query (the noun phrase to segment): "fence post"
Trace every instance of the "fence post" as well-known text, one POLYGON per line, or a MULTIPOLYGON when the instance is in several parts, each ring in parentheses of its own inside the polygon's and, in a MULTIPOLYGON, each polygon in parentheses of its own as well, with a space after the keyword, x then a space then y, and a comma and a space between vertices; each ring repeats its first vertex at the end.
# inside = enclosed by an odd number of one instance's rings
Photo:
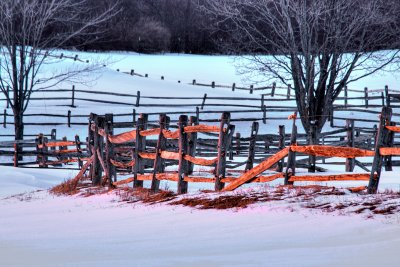
MULTIPOLYGON (((280 150, 284 148, 285 148, 285 127, 284 125, 280 125, 279 128, 279 148, 280 150)), ((283 171, 284 163, 284 158, 278 162, 276 171, 278 172, 282 172, 283 171)))
POLYGON ((46 137, 41 133, 42 134, 39 134, 36 140, 37 157, 37 161, 39 165, 39 168, 47 168, 48 154, 47 156, 48 148, 46 144, 48 141, 46 137))
POLYGON ((383 158, 380 154, 380 149, 384 144, 386 139, 389 132, 386 128, 387 123, 390 122, 392 114, 392 109, 388 107, 384 107, 381 114, 379 127, 377 133, 375 148, 375 154, 372 166, 371 171, 370 179, 368 187, 368 193, 372 194, 377 192, 379 184, 380 177, 382 169, 383 158))
POLYGON ((75 104, 75 85, 73 85, 72 88, 71 104, 71 107, 75 108, 76 107, 75 104))
POLYGON ((233 83, 232 86, 232 91, 235 91, 236 87, 236 83, 233 83))
POLYGON ((263 124, 266 124, 266 118, 267 114, 266 110, 266 106, 265 104, 262 108, 263 114, 263 124))
POLYGON ((105 114, 105 117, 104 128, 106 136, 105 137, 105 165, 107 169, 107 170, 109 185, 111 188, 113 185, 112 181, 116 182, 117 181, 116 170, 115 166, 113 165, 111 161, 114 154, 114 147, 113 143, 110 142, 108 137, 114 134, 113 125, 113 114, 111 113, 107 113, 109 114, 105 114))
POLYGON ((192 85, 196 85, 196 80, 194 79, 193 78, 192 85))
POLYGON ((133 167, 132 167, 134 175, 134 178, 133 187, 137 188, 138 187, 143 187, 143 182, 142 180, 138 180, 138 174, 144 174, 146 160, 140 157, 140 153, 144 152, 146 149, 146 137, 140 135, 140 132, 147 129, 148 114, 140 114, 140 116, 137 121, 136 126, 136 133, 135 148, 133 156, 134 156, 133 161, 134 159, 135 163, 133 167))
POLYGON ((7 111, 8 110, 4 109, 4 117, 3 124, 3 128, 6 128, 7 122, 7 111))
POLYGON ((265 96, 263 93, 261 96, 261 109, 263 109, 263 108, 265 104, 264 105, 265 100, 265 98, 264 100, 265 96))
POLYGON ((68 110, 67 117, 67 124, 70 129, 71 126, 71 110, 68 110))
POLYGON ((253 94, 254 86, 255 85, 251 85, 250 88, 250 94, 253 94))
POLYGON ((364 95, 365 99, 365 108, 368 108, 369 106, 368 93, 368 89, 366 86, 364 89, 364 93, 365 97, 364 95))
POLYGON ((390 99, 389 92, 389 88, 386 84, 385 89, 386 106, 389 107, 390 105, 390 99))
POLYGON ((348 104, 348 89, 347 84, 344 88, 345 102, 345 108, 347 108, 348 104))
MULTIPOLYGON (((287 165, 285 175, 285 179, 284 181, 285 185, 291 185, 294 183, 289 181, 290 177, 295 175, 296 169, 296 152, 295 152, 290 149, 288 155, 287 165)), ((296 124, 297 112, 295 112, 293 118, 292 131, 291 135, 290 144, 291 146, 297 144, 297 126, 296 124)))
MULTIPOLYGON (((347 146, 350 147, 354 147, 354 120, 348 120, 350 119, 346 120, 347 136, 347 146)), ((355 163, 355 159, 353 158, 347 158, 346 160, 345 167, 345 171, 348 172, 352 172, 354 171, 355 163)))
POLYGON ((382 91, 381 93, 382 107, 385 106, 385 99, 384 94, 382 91))
POLYGON ((132 77, 134 74, 134 69, 131 69, 130 74, 132 77))
POLYGON ((80 156, 82 152, 80 139, 79 135, 75 135, 75 140, 76 148, 78 155, 78 163, 79 169, 82 169, 83 165, 81 158, 81 156, 80 156))
POLYGON ((140 91, 137 91, 136 102, 135 106, 138 107, 140 106, 140 91))
POLYGON ((241 151, 241 142, 240 137, 241 139, 241 135, 238 131, 236 134, 236 155, 239 156, 241 151))
POLYGON ((251 134, 249 144, 249 150, 245 171, 247 171, 253 168, 254 163, 255 151, 256 140, 259 128, 259 126, 258 122, 253 122, 251 129, 251 134))
POLYGON ((203 111, 204 108, 207 96, 207 94, 204 94, 203 100, 202 101, 201 108, 203 111))
POLYGON ((273 82, 272 87, 271 93, 271 97, 274 97, 276 88, 276 82, 273 82))
POLYGON ((164 163, 165 160, 161 157, 161 152, 165 150, 166 146, 166 139, 163 134, 163 130, 167 128, 166 126, 168 120, 166 114, 160 114, 160 118, 159 122, 160 126, 160 132, 156 148, 156 157, 154 161, 153 177, 152 178, 151 189, 154 193, 155 192, 159 191, 160 180, 157 179, 156 175, 159 174, 164 173, 165 166, 164 163))
POLYGON ((134 127, 135 127, 136 119, 136 111, 137 110, 133 109, 132 116, 133 122, 132 120, 133 126, 134 127))
MULTIPOLYGON (((188 150, 187 154, 193 157, 197 156, 196 155, 197 147, 197 140, 198 134, 196 133, 191 133, 189 134, 188 135, 188 150)), ((199 124, 198 119, 197 117, 191 116, 190 119, 189 124, 192 126, 198 125, 199 124)), ((194 164, 190 162, 188 164, 188 174, 192 174, 194 170, 194 164)))
POLYGON ((211 86, 213 88, 215 88, 215 81, 212 81, 211 86))
POLYGON ((291 86, 289 83, 287 90, 287 99, 289 100, 291 96, 291 86))
POLYGON ((95 187, 101 184, 102 173, 100 161, 99 158, 103 155, 99 155, 98 152, 102 153, 102 137, 98 134, 99 129, 105 125, 103 125, 104 119, 99 116, 96 115, 94 118, 94 134, 93 132, 94 138, 93 151, 94 159, 91 168, 91 173, 92 183, 95 187))
POLYGON ((220 126, 220 130, 218 142, 218 161, 216 167, 215 176, 215 190, 218 191, 222 190, 224 187, 224 183, 220 181, 225 177, 226 165, 227 148, 229 125, 230 127, 230 113, 228 112, 224 112, 221 117, 220 126))
MULTIPOLYGON (((393 171, 393 169, 392 156, 386 156, 384 159, 385 171, 393 171)), ((387 136, 387 140, 385 142, 385 146, 389 147, 393 147, 394 143, 394 132, 390 130, 387 136)), ((390 122, 390 126, 396 126, 396 123, 394 122, 390 122)))
POLYGON ((187 126, 188 122, 188 117, 185 115, 181 115, 179 118, 178 127, 179 125, 179 137, 178 141, 179 147, 179 156, 178 179, 178 184, 177 193, 179 194, 183 194, 187 193, 188 187, 188 182, 184 180, 187 175, 188 175, 189 171, 188 161, 184 158, 185 156, 188 152, 188 136, 184 128, 187 126))

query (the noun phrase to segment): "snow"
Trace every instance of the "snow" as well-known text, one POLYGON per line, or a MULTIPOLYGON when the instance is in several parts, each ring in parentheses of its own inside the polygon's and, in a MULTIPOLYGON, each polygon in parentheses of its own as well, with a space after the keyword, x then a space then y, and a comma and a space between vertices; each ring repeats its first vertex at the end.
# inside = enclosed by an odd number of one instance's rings
MULTIPOLYGON (((9 167, 0 167, 0 260, 0 266, 205 266, 399 266, 398 251, 400 244, 400 221, 398 215, 380 216, 369 219, 363 215, 330 213, 302 208, 298 203, 280 202, 257 203, 244 210, 200 210, 164 204, 148 205, 139 203, 129 204, 122 202, 112 193, 88 197, 58 197, 50 194, 47 189, 74 176, 77 171, 48 169, 16 169, 9 167)), ((140 89, 142 96, 180 96, 201 97, 206 93, 210 96, 250 97, 248 93, 221 88, 208 88, 189 85, 194 78, 199 82, 209 83, 213 81, 223 84, 245 84, 232 66, 233 56, 143 55, 132 53, 78 53, 80 58, 109 62, 108 67, 95 74, 101 76, 81 78, 89 80, 86 85, 80 85, 76 88, 136 94, 140 89), (128 71, 132 69, 141 74, 149 73, 149 78, 133 77, 114 70, 128 71), (160 75, 166 76, 161 82, 160 75)), ((91 111, 103 114, 108 112, 121 113, 132 113, 132 107, 115 105, 101 105, 77 100, 77 108, 71 110, 73 114, 89 115, 91 111)), ((386 73, 382 76, 374 76, 353 84, 351 88, 362 88, 366 86, 372 89, 382 88, 387 84, 391 88, 399 88, 398 83, 400 76, 386 73)), ((35 103, 28 108, 28 113, 43 113, 66 114, 68 101, 49 100, 35 103)), ((70 140, 76 133, 86 137, 87 126, 69 128, 65 126, 49 127, 28 126, 27 131, 33 134, 40 132, 49 133, 51 128, 57 128, 59 137, 66 135, 70 140)), ((384 172, 380 188, 398 191, 400 187, 398 180, 399 169, 394 172, 384 172)), ((276 133, 279 124, 286 124, 290 130, 290 121, 268 121, 266 125, 261 125, 260 133, 276 133)), ((139 107, 136 112, 150 112, 187 111, 187 108, 165 108, 139 107)), ((251 122, 236 124, 243 137, 249 133, 251 122)), ((331 186, 358 186, 367 184, 363 182, 335 183, 319 183, 331 186)), ((135 99, 111 97, 107 96, 103 99, 134 103, 135 99)), ((189 184, 191 195, 208 186, 189 184)), ((343 171, 343 166, 335 168, 329 165, 330 173, 343 171)), ((68 67, 78 63, 65 61, 58 67, 68 67)), ((175 189, 176 183, 165 183, 161 187, 175 189)), ((340 197, 326 197, 324 201, 341 201, 340 197)), ((4 134, 13 132, 10 126, 0 131, 4 134)), ((37 93, 38 96, 62 95, 52 93, 37 93)), ((58 88, 70 88, 71 84, 61 84, 58 88)), ((33 122, 37 119, 27 117, 27 121, 33 122)), ((247 117, 245 113, 232 116, 247 117)), ((355 201, 362 196, 349 197, 355 201)), ((246 185, 257 189, 259 185, 246 185)), ((82 118, 81 122, 87 122, 87 118, 82 118)), ((244 99, 243 103, 253 103, 244 99)), ((224 108, 214 108, 220 112, 224 108)), ((346 113, 351 117, 356 113, 346 113)))

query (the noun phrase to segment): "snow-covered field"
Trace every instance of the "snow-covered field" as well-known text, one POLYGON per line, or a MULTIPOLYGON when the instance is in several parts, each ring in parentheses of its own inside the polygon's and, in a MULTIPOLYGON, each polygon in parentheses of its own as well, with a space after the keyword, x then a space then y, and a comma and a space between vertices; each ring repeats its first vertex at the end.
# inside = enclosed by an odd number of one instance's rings
MULTIPOLYGON (((0 166, 0 266, 227 266, 400 266, 397 251, 400 245, 400 221, 397 213, 390 215, 377 215, 370 219, 367 212, 359 214, 335 212, 327 213, 317 209, 304 209, 300 203, 286 201, 258 203, 242 210, 202 210, 165 204, 147 205, 139 203, 131 204, 123 202, 113 193, 87 197, 59 197, 49 194, 46 189, 74 176, 75 171, 63 170, 16 169, 0 166)), ((206 93, 210 96, 222 96, 249 97, 248 93, 232 92, 228 89, 212 89, 188 85, 194 78, 201 82, 216 82, 226 84, 242 82, 231 65, 233 58, 209 56, 159 55, 154 56, 125 53, 115 53, 108 59, 112 63, 98 74, 100 78, 84 87, 95 90, 121 92, 134 94, 139 90, 145 95, 182 96, 201 97, 206 93), (132 77, 114 70, 118 68, 125 71, 132 69, 141 74, 148 73, 151 78, 132 77), (161 75, 165 75, 165 81, 160 80, 161 75)), ((97 105, 85 102, 77 102, 77 108, 71 111, 75 114, 132 112, 132 108, 113 105, 97 105)), ((382 88, 387 84, 391 88, 397 88, 400 77, 388 74, 362 80, 350 86, 354 88, 382 88)), ((47 112, 65 114, 69 107, 59 106, 60 102, 44 101, 28 108, 28 112, 47 112)), ((400 184, 398 180, 400 170, 390 173, 384 172, 381 188, 399 191, 400 184)), ((70 128, 60 126, 57 133, 71 137, 76 133, 86 137, 86 126, 70 128)), ((341 202, 363 200, 363 196, 346 194, 345 196, 328 196, 318 200, 341 202)), ((279 124, 291 124, 284 121, 270 121, 262 126, 259 133, 276 133, 279 124)), ((94 54, 80 53, 81 58, 107 58, 110 54, 94 54)), ((51 127, 32 127, 27 128, 30 133, 49 132, 51 127)), ((238 124, 236 129, 244 134, 248 133, 251 122, 238 124)), ((137 112, 156 112, 169 110, 140 107, 137 112)), ((1 132, 9 133, 13 130, 9 127, 1 132)), ((362 185, 366 182, 358 182, 353 185, 362 185)))

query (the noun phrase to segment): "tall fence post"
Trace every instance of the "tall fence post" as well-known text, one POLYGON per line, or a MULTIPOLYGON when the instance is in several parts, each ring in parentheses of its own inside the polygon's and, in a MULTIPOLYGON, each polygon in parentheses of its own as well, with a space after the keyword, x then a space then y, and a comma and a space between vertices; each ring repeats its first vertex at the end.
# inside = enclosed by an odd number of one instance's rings
MULTIPOLYGON (((350 119, 346 120, 347 138, 347 146, 350 147, 354 147, 354 120, 348 120, 350 119)), ((348 172, 352 172, 354 171, 355 163, 355 159, 353 158, 347 158, 346 160, 345 167, 345 171, 348 172)))
POLYGON ((81 159, 81 156, 80 156, 82 153, 81 143, 79 135, 75 135, 75 142, 76 148, 78 155, 78 163, 79 169, 82 169, 83 165, 83 163, 81 159))
MULTIPOLYGON (((287 165, 285 173, 285 179, 284 181, 285 185, 290 185, 294 183, 290 181, 290 177, 295 175, 296 169, 296 152, 295 152, 290 149, 288 155, 287 165)), ((297 112, 295 112, 292 118, 293 120, 291 137, 290 141, 290 145, 296 145, 297 143, 297 126, 296 124, 297 112)))
POLYGON ((134 166, 132 167, 134 175, 134 179, 133 186, 134 188, 143 187, 143 182, 142 180, 138 180, 138 175, 140 174, 144 174, 146 160, 140 157, 140 153, 144 152, 146 149, 146 137, 140 135, 140 132, 147 129, 148 115, 146 114, 140 114, 140 116, 137 120, 136 127, 136 135, 134 155, 133 159, 135 162, 134 166))
MULTIPOLYGON (((384 159, 385 172, 386 171, 393 171, 393 169, 392 156, 386 156, 384 159)), ((394 145, 394 132, 390 130, 387 136, 387 140, 385 140, 385 145, 388 147, 393 147, 394 145)), ((396 126, 396 123, 394 122, 390 122, 390 126, 396 126)))
POLYGON ((188 149, 188 136, 186 132, 185 134, 185 127, 187 126, 188 122, 188 117, 184 115, 180 115, 178 124, 179 130, 179 137, 178 142, 179 150, 179 154, 178 177, 178 184, 177 193, 179 194, 183 194, 187 193, 188 187, 188 183, 189 182, 185 181, 185 177, 189 174, 189 169, 188 162, 185 158, 186 153, 187 155, 188 149))
POLYGON ((251 85, 250 88, 250 94, 253 94, 254 89, 254 85, 251 85))
MULTIPOLYGON (((188 134, 188 150, 187 154, 193 157, 197 156, 196 155, 197 147, 197 140, 198 134, 194 132, 195 133, 192 133, 188 134)), ((199 124, 198 119, 197 117, 191 116, 189 121, 189 125, 194 126, 199 124)), ((194 164, 190 162, 188 164, 188 174, 192 174, 194 170, 194 164)))
POLYGON ((389 107, 390 105, 390 99, 389 92, 389 88, 386 84, 385 88, 385 92, 386 106, 389 107))
POLYGON ((368 187, 368 193, 372 194, 377 192, 379 184, 382 169, 383 159, 380 153, 380 148, 384 146, 385 140, 387 140, 387 136, 389 135, 389 131, 386 128, 391 119, 392 113, 392 109, 388 107, 384 107, 381 114, 380 118, 380 122, 377 134, 375 145, 375 154, 372 166, 371 171, 370 179, 368 187))
POLYGON ((344 99, 345 97, 344 103, 346 109, 348 105, 348 89, 347 84, 344 88, 344 99))
POLYGON ((163 173, 165 168, 164 161, 165 161, 161 156, 161 152, 165 150, 166 146, 166 139, 163 134, 163 130, 166 129, 167 121, 168 120, 166 114, 160 114, 160 118, 159 122, 160 126, 160 132, 156 148, 156 157, 154 161, 153 176, 152 178, 151 189, 154 193, 155 192, 159 191, 160 180, 157 179, 157 174, 159 174, 163 173))
POLYGON ((253 168, 255 155, 255 151, 256 139, 258 134, 259 126, 258 122, 253 122, 251 129, 251 132, 249 144, 249 149, 248 156, 246 164, 245 171, 247 171, 253 168))
POLYGON ((261 120, 263 120, 263 124, 266 124, 267 114, 266 110, 266 106, 264 104, 262 108, 263 115, 263 119, 261 120))
POLYGON ((233 83, 232 86, 232 91, 235 91, 236 87, 236 83, 233 83))
POLYGON ((365 104, 365 108, 368 108, 369 106, 369 101, 368 96, 369 98, 368 93, 368 89, 366 86, 364 89, 365 104))
POLYGON ((109 114, 105 114, 104 131, 105 129, 105 163, 107 170, 109 186, 112 187, 113 185, 112 181, 116 182, 117 181, 116 170, 115 166, 113 165, 111 161, 114 153, 114 147, 113 143, 111 143, 108 137, 113 135, 114 131, 113 126, 113 115, 114 114, 110 113, 109 114))
POLYGON ((241 152, 241 135, 238 131, 236 134, 236 155, 239 156, 241 152))
POLYGON ((68 110, 67 117, 67 125, 70 129, 71 125, 71 110, 68 110))
POLYGON ((94 134, 93 140, 94 138, 93 151, 94 159, 92 164, 91 167, 91 171, 92 185, 97 186, 101 184, 102 173, 101 164, 99 158, 103 156, 102 153, 102 138, 99 134, 99 128, 103 128, 104 126, 104 118, 103 118, 99 116, 95 115, 94 120, 94 131, 93 136, 94 134))
MULTIPOLYGON (((285 127, 284 125, 280 125, 279 128, 279 148, 280 150, 284 148, 285 148, 285 127)), ((276 171, 278 172, 282 172, 283 171, 284 163, 284 158, 278 162, 276 171)))
POLYGON ((221 181, 225 176, 226 166, 227 146, 228 138, 228 134, 230 123, 230 113, 226 112, 224 112, 221 117, 220 126, 220 130, 218 142, 218 155, 217 157, 218 159, 216 167, 215 176, 215 191, 219 191, 223 189, 225 184, 221 181))
MULTIPOLYGON (((310 124, 309 139, 309 145, 318 145, 319 141, 318 143, 319 138, 318 136, 317 127, 315 124, 315 122, 314 122, 310 124)), ((311 155, 310 157, 309 155, 309 165, 308 170, 310 173, 314 173, 316 170, 316 157, 315 155, 311 155)))

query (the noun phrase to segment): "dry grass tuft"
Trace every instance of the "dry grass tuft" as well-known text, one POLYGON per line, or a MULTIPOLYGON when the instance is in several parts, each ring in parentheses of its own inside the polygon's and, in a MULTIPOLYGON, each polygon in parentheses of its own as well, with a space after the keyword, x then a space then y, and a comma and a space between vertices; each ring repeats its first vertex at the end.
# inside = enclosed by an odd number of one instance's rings
POLYGON ((50 193, 54 194, 58 196, 63 195, 74 195, 78 193, 79 193, 79 191, 74 180, 68 180, 50 189, 50 193))
POLYGON ((171 191, 163 190, 161 190, 156 193, 152 192, 150 189, 140 188, 130 188, 124 187, 126 188, 120 188, 117 192, 117 194, 120 198, 122 202, 134 203, 135 202, 142 202, 148 204, 152 204, 161 203, 173 200, 177 197, 176 194, 171 191))
POLYGON ((241 195, 236 195, 234 196, 221 196, 214 199, 204 198, 199 197, 193 198, 184 198, 180 200, 169 203, 172 205, 182 205, 191 207, 195 207, 199 209, 223 209, 242 208, 246 208, 250 205, 256 203, 259 199, 256 197, 252 197, 241 195))

